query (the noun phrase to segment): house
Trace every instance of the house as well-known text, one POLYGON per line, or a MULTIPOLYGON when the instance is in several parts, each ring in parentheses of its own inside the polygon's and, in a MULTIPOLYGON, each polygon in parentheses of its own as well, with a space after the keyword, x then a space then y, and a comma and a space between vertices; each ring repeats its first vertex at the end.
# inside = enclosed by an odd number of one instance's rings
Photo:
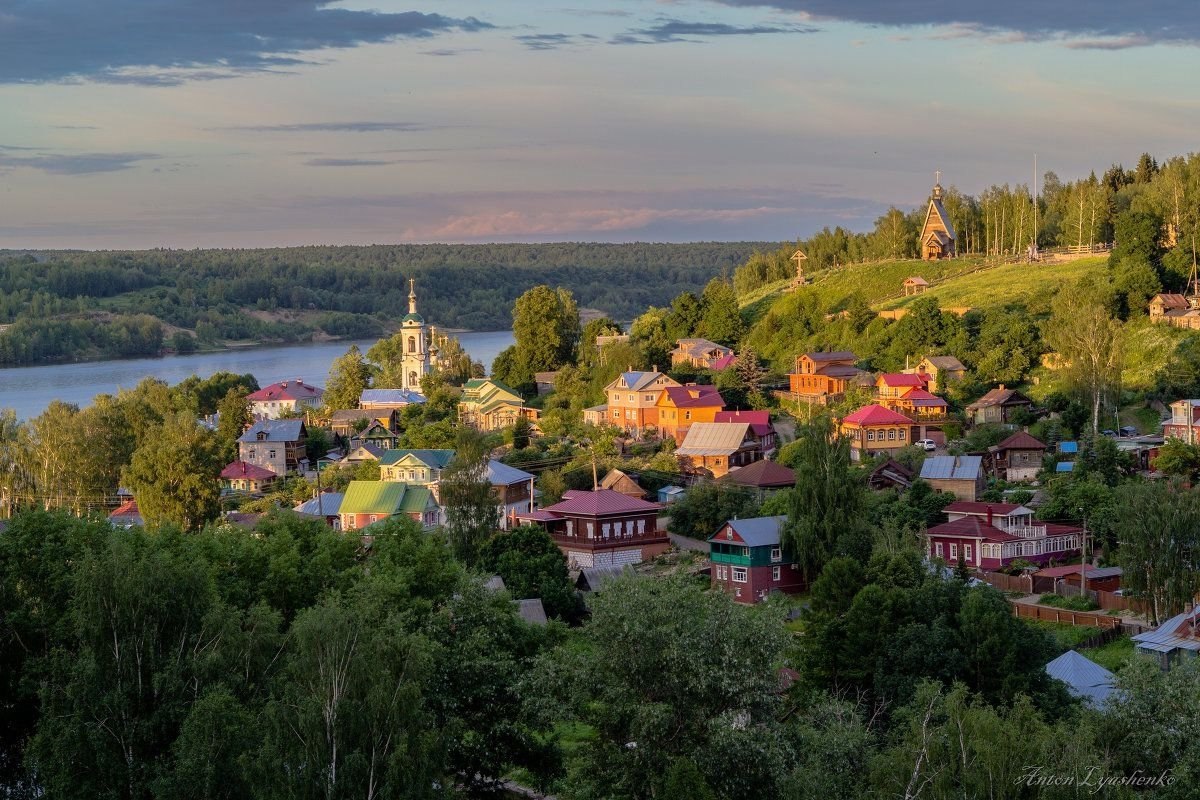
POLYGON ((329 416, 328 424, 331 432, 343 439, 347 439, 364 429, 370 424, 373 418, 372 412, 359 409, 344 409, 333 411, 329 416))
POLYGON ((732 355, 733 351, 729 348, 703 338, 683 338, 676 341, 676 346, 671 353, 671 363, 673 367, 688 365, 701 369, 711 369, 714 363, 721 359, 732 355))
POLYGON ((1095 708, 1102 707, 1114 691, 1115 683, 1114 674, 1074 650, 1069 650, 1047 664, 1044 668, 1049 676, 1063 682, 1071 695, 1082 700, 1085 704, 1095 708))
POLYGON ((338 510, 342 531, 361 530, 393 516, 405 515, 420 523, 426 529, 434 527, 438 522, 440 511, 431 491, 426 487, 386 481, 354 481, 349 482, 338 510))
POLYGON ((709 538, 712 587, 730 595, 737 603, 752 604, 765 600, 772 592, 799 593, 807 586, 793 559, 785 555, 781 539, 782 530, 787 520, 786 515, 730 520, 715 534, 709 538))
POLYGON ((794 471, 773 461, 763 459, 746 466, 731 470, 717 480, 720 485, 749 489, 762 496, 784 489, 794 488, 796 484, 796 476, 794 471))
POLYGON ((896 400, 912 389, 926 389, 927 381, 920 374, 904 373, 883 373, 875 381, 876 392, 881 404, 886 406, 886 401, 896 400))
POLYGON ((600 566, 580 569, 579 575, 575 583, 575 588, 579 591, 587 593, 598 592, 607 584, 623 576, 630 568, 626 565, 616 565, 600 566))
POLYGON ((763 456, 748 423, 714 423, 693 423, 683 442, 675 451, 685 470, 698 474, 703 473, 718 479, 732 468, 749 465, 763 456))
POLYGON ((516 514, 518 522, 540 525, 547 530, 567 559, 571 569, 632 564, 654 557, 669 549, 669 540, 665 531, 658 530, 657 518, 662 505, 626 496, 616 491, 600 489, 593 491, 567 490, 561 502, 542 509, 516 514))
POLYGON ((966 566, 986 570, 995 570, 1009 566, 1018 559, 1041 565, 1078 556, 1082 542, 1082 530, 1073 526, 1041 522, 1033 519, 1033 511, 1027 507, 1013 504, 955 501, 945 508, 949 522, 931 527, 924 533, 928 556, 956 564, 961 560, 966 566))
POLYGON ((949 216, 943 204, 943 192, 939 175, 931 193, 926 216, 919 239, 921 250, 921 258, 925 260, 936 260, 952 258, 956 255, 956 234, 949 216))
POLYGON ((868 487, 878 492, 886 489, 894 489, 902 491, 911 487, 914 477, 913 472, 898 462, 889 458, 874 468, 868 478, 868 487))
POLYGON ((276 382, 247 396, 252 416, 257 419, 278 419, 282 414, 302 413, 306 410, 319 408, 324 389, 304 383, 300 378, 293 381, 276 382))
POLYGON ((948 404, 946 400, 920 388, 911 388, 902 392, 899 397, 886 400, 881 400, 881 404, 918 421, 937 423, 945 420, 948 413, 948 404))
POLYGON ((1015 415, 1018 410, 1032 410, 1032 401, 1016 390, 1007 389, 1003 383, 996 388, 988 392, 982 397, 966 407, 967 419, 974 424, 1012 424, 1015 420, 1015 415))
POLYGON ((1154 630, 1137 634, 1131 637, 1137 652, 1153 656, 1163 671, 1169 670, 1171 666, 1179 663, 1185 658, 1196 658, 1200 652, 1200 605, 1194 605, 1192 608, 1169 619, 1154 630))
POLYGON ((715 386, 688 384, 683 386, 667 387, 660 391, 655 404, 657 415, 657 425, 660 436, 674 438, 677 443, 681 443, 692 424, 698 422, 714 422, 716 416, 724 407, 724 401, 715 386))
MULTIPOLYGON (((1088 590, 1114 592, 1121 588, 1121 582, 1124 570, 1120 567, 1108 567, 1104 568, 1086 565, 1086 582, 1088 590)), ((1056 585, 1059 581, 1077 588, 1082 588, 1085 567, 1081 564, 1070 564, 1068 565, 1045 568, 1035 572, 1033 577, 1051 579, 1056 585)))
POLYGON ((611 469, 600 482, 599 488, 613 490, 630 497, 639 498, 644 498, 646 494, 645 490, 640 486, 634 478, 619 469, 611 469))
POLYGON ((847 390, 853 387, 861 386, 868 381, 873 384, 870 374, 856 367, 857 355, 848 351, 805 353, 797 357, 795 372, 789 375, 790 398, 816 405, 835 404, 843 399, 847 390))
POLYGON ((323 519, 328 525, 336 530, 340 530, 340 509, 344 494, 340 492, 319 492, 313 497, 293 507, 293 512, 306 516, 311 516, 323 519))
POLYGON ((307 431, 301 419, 267 420, 256 421, 238 440, 239 460, 265 468, 280 477, 293 472, 308 471, 308 461, 306 453, 307 431))
POLYGON ((952 356, 926 356, 919 361, 914 370, 917 373, 927 376, 927 390, 935 393, 946 389, 951 383, 963 380, 966 375, 966 367, 956 358, 952 356))
POLYGON ((923 277, 917 276, 912 276, 905 279, 903 286, 904 295, 907 296, 921 294, 928 290, 929 284, 923 277))
POLYGON ((753 434, 764 456, 767 457, 777 449, 777 434, 770 421, 770 412, 766 410, 757 410, 751 411, 733 410, 717 412, 714 421, 720 423, 749 423, 753 434))
POLYGON ((583 423, 599 427, 608 422, 608 407, 606 404, 585 408, 583 414, 583 423))
POLYGON ((1172 402, 1169 406, 1171 418, 1163 423, 1163 434, 1165 439, 1178 439, 1193 444, 1200 442, 1200 399, 1183 399, 1172 402))
POLYGON ((1047 446, 1027 432, 1020 431, 996 445, 989 448, 993 475, 998 479, 1012 482, 1034 480, 1041 469, 1047 446))
POLYGON ((255 494, 260 494, 279 477, 270 469, 240 460, 236 460, 224 467, 220 474, 220 478, 224 486, 231 491, 255 494))
POLYGON ((144 521, 141 515, 135 498, 131 497, 124 501, 113 511, 108 516, 109 522, 114 526, 123 528, 140 527, 144 525, 144 521))
POLYGON ((843 418, 839 425, 839 432, 850 439, 851 459, 856 462, 881 454, 891 456, 912 442, 911 434, 914 422, 910 418, 877 404, 872 404, 861 408, 843 418))
POLYGON ((394 411, 399 412, 409 405, 426 403, 426 398, 417 391, 405 389, 395 389, 379 388, 377 389, 367 389, 362 392, 359 402, 360 408, 365 411, 378 412, 394 411))
POLYGON ((362 431, 352 434, 349 438, 349 445, 353 447, 364 444, 373 445, 381 450, 388 450, 397 446, 399 436, 376 419, 372 419, 362 431))
POLYGON ((521 417, 535 423, 539 417, 539 411, 525 406, 523 398, 508 386, 497 380, 488 378, 467 380, 458 406, 460 422, 481 431, 495 431, 510 427, 521 417))
POLYGON ((1170 325, 1181 328, 1190 329, 1200 328, 1200 297, 1195 294, 1187 296, 1181 294, 1161 293, 1152 298, 1149 304, 1149 317, 1151 322, 1170 325))
POLYGON ((655 370, 647 371, 636 371, 629 369, 605 387, 607 402, 607 423, 635 434, 640 434, 647 428, 657 429, 658 423, 657 402, 662 389, 682 386, 679 382, 655 370))
POLYGON ((344 465, 353 465, 362 463, 366 461, 379 461, 386 451, 373 444, 361 444, 351 449, 339 462, 344 465))
POLYGON ((538 372, 534 374, 534 379, 537 393, 540 397, 548 394, 554 390, 556 380, 558 375, 558 371, 546 371, 544 372, 538 372))
POLYGON ((956 456, 947 455, 928 458, 923 462, 919 477, 930 484, 935 490, 953 493, 959 500, 974 501, 986 490, 986 479, 981 456, 956 456))
POLYGON ((436 487, 440 483, 442 472, 454 457, 454 451, 446 449, 394 449, 383 453, 380 459, 380 477, 382 481, 401 482, 419 486, 436 487))
POLYGON ((533 485, 535 475, 495 460, 488 460, 487 477, 491 485, 498 504, 500 530, 507 530, 517 514, 532 511, 533 485))

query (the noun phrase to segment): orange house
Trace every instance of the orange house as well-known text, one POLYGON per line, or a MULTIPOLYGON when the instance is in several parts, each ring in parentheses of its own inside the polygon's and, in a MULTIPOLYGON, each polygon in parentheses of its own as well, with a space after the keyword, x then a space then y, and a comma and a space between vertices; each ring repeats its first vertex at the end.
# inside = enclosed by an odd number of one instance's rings
POLYGON ((663 389, 681 386, 678 382, 656 370, 646 371, 636 371, 630 370, 620 375, 605 388, 607 400, 606 421, 610 424, 626 431, 640 434, 647 427, 658 427, 658 409, 656 404, 663 389))
POLYGON ((796 399, 819 405, 827 405, 840 401, 849 387, 862 381, 869 374, 854 366, 858 356, 848 351, 816 352, 802 354, 796 361, 796 371, 789 375, 790 392, 796 399))
POLYGON ((911 444, 913 421, 907 417, 880 405, 874 404, 859 409, 843 419, 839 427, 840 433, 850 439, 851 457, 852 461, 860 461, 878 454, 893 455, 899 450, 911 444))
POLYGON ((669 436, 674 438, 678 445, 682 443, 689 428, 696 422, 714 422, 717 413, 724 409, 724 401, 715 386, 689 384, 682 386, 665 388, 660 393, 656 403, 659 434, 665 438, 669 436))
POLYGON ((935 421, 946 417, 948 408, 947 401, 921 388, 911 388, 897 398, 880 402, 890 409, 914 418, 931 419, 935 421))
POLYGON ((878 397, 882 401, 898 399, 914 388, 923 390, 927 388, 927 381, 924 376, 917 374, 893 373, 884 373, 878 377, 875 383, 878 397))

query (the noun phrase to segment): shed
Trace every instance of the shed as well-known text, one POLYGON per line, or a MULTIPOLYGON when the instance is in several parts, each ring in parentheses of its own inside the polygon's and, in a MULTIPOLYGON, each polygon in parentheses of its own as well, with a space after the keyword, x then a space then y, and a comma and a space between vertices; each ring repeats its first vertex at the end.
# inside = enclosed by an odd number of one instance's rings
POLYGON ((1045 670, 1052 677, 1065 683, 1070 693, 1092 707, 1101 707, 1114 690, 1115 676, 1109 671, 1074 650, 1069 650, 1047 664, 1045 670))
POLYGON ((981 456, 951 456, 947 455, 929 458, 924 461, 921 468, 920 477, 936 489, 951 492, 960 500, 975 501, 986 485, 981 456))
POLYGON ((537 598, 521 599, 517 601, 518 607, 518 614, 527 624, 544 626, 548 622, 546 613, 541 599, 537 598))
POLYGON ((677 486, 667 486, 659 489, 657 494, 658 502, 665 504, 670 504, 678 501, 685 494, 685 490, 681 487, 677 486))
POLYGON ((605 565, 607 566, 588 567, 581 570, 575 585, 578 590, 586 592, 598 592, 608 583, 622 576, 627 568, 623 565, 605 565))

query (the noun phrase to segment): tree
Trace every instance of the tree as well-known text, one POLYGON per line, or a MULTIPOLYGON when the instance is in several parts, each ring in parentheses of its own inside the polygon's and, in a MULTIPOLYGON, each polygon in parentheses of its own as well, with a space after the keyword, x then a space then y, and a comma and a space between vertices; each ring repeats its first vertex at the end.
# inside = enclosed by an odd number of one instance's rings
POLYGON ((704 312, 700 325, 701 334, 712 341, 728 346, 736 345, 745 331, 745 323, 742 319, 736 294, 731 284, 726 281, 715 278, 705 287, 702 298, 704 312))
POLYGON ((372 370, 370 366, 365 360, 357 345, 352 345, 345 354, 334 361, 330 370, 330 376, 323 399, 326 408, 332 410, 357 408, 363 391, 369 387, 372 370))
POLYGON ((513 598, 541 598, 548 615, 573 622, 579 614, 579 602, 569 578, 565 556, 547 532, 540 527, 525 525, 494 536, 482 546, 480 565, 484 570, 500 575, 513 598))
POLYGON ((675 534, 703 540, 715 534, 728 520, 757 516, 759 504, 752 493, 744 489, 715 482, 701 482, 693 485, 671 508, 672 513, 668 526, 670 531, 675 534))
POLYGON ((1200 473, 1200 444, 1193 444, 1177 438, 1172 437, 1165 440, 1155 460, 1155 468, 1165 475, 1191 481, 1195 480, 1200 473))
POLYGON ((1063 287, 1054 300, 1052 306, 1053 314, 1044 331, 1045 341, 1068 363, 1067 374, 1072 384, 1090 400, 1093 436, 1098 434, 1101 405, 1105 399, 1118 385, 1121 374, 1122 343, 1120 326, 1111 316, 1106 306, 1093 288, 1080 284, 1063 287))
POLYGON ((177 525, 185 530, 196 530, 219 514, 220 506, 219 474, 224 465, 220 444, 215 434, 199 425, 194 418, 186 414, 180 414, 164 422, 159 431, 138 448, 123 475, 124 484, 135 494, 141 514, 149 526, 155 527, 168 523, 177 525))
POLYGON ((519 416, 516 420, 511 430, 512 440, 512 445, 515 450, 523 449, 529 446, 531 437, 532 427, 527 417, 519 416))
POLYGON ((1117 489, 1118 503, 1123 512, 1117 519, 1115 527, 1119 544, 1118 557, 1124 569, 1123 585, 1129 591, 1146 598, 1154 625, 1176 613, 1192 600, 1200 588, 1200 572, 1194 570, 1200 556, 1200 497, 1194 492, 1159 482, 1125 484, 1117 489))
POLYGON ((813 582, 811 590, 811 606, 814 612, 836 614, 843 614, 849 610, 855 596, 867 584, 861 564, 857 560, 847 557, 838 557, 827 562, 818 578, 813 582))
POLYGON ((517 366, 531 379, 535 372, 554 370, 572 361, 581 335, 578 309, 572 293, 564 288, 552 289, 545 285, 539 285, 527 291, 518 298, 513 308, 513 325, 517 366))
POLYGON ((489 452, 482 434, 464 426, 460 428, 455 440, 455 456, 443 471, 440 490, 447 517, 446 528, 452 549, 458 559, 469 566, 474 566, 478 561, 481 546, 498 527, 498 507, 488 475, 489 452))
POLYGON ((234 460, 238 453, 237 441, 252 422, 251 406, 246 394, 231 388, 221 400, 218 409, 218 421, 216 433, 222 453, 222 460, 227 463, 234 460))

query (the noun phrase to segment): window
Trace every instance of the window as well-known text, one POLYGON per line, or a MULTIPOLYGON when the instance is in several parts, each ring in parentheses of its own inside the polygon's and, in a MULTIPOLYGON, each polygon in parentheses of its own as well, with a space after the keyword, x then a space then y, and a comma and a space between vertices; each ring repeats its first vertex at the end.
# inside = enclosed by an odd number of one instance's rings
POLYGON ((901 429, 899 433, 898 437, 900 441, 904 441, 905 439, 905 430, 901 429))
POLYGON ((964 544, 964 557, 965 561, 969 564, 972 560, 972 545, 968 544, 964 544))
POLYGON ((958 545, 955 543, 950 543, 949 548, 950 558, 953 560, 957 560, 958 554, 958 545))
POLYGON ((943 558, 943 543, 939 542, 935 544, 935 550, 937 558, 943 558))
POLYGON ((888 439, 894 441, 896 438, 896 433, 897 433, 896 429, 888 429, 888 439))
POLYGON ((772 561, 780 561, 782 558, 782 551, 781 547, 773 547, 770 553, 770 557, 772 561))
POLYGON ((872 430, 868 430, 866 433, 866 437, 867 441, 874 441, 875 437, 875 432, 872 430))
POLYGON ((743 583, 747 582, 747 569, 743 567, 732 567, 732 577, 733 581, 743 583))
POLYGON ((374 523, 378 521, 378 519, 377 515, 370 515, 369 519, 369 523, 374 523))
POLYGON ((417 341, 415 336, 408 336, 408 351, 411 353, 415 353, 417 349, 416 341, 417 341))
POLYGON ((628 400, 631 402, 635 401, 635 395, 631 394, 628 395, 628 400))
POLYGON ((268 452, 268 458, 272 460, 276 458, 276 450, 273 449, 268 452))
POLYGON ((777 566, 772 568, 772 580, 776 582, 781 581, 781 568, 777 566))
POLYGON ((735 588, 735 597, 741 598, 742 594, 741 588, 735 588))
POLYGON ((734 533, 732 529, 728 529, 730 530, 727 530, 726 535, 727 540, 733 540, 734 536, 734 533))
POLYGON ((615 420, 620 418, 620 411, 616 409, 615 408, 612 412, 612 416, 615 420))
POLYGON ((691 412, 689 411, 685 411, 685 415, 684 416, 685 420, 690 420, 691 418, 691 412))

